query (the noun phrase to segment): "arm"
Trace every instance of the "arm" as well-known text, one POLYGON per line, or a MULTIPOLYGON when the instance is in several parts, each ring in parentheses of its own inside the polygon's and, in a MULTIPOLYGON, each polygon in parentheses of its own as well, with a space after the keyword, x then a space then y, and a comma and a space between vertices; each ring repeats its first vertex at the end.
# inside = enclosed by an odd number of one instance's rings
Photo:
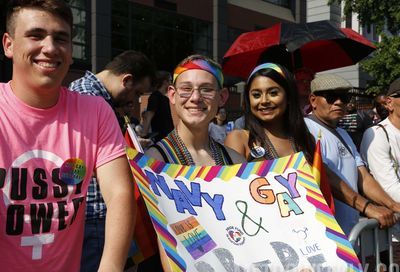
POLYGON ((332 171, 325 165, 324 166, 332 189, 332 193, 334 197, 352 207, 362 213, 363 211, 368 218, 373 218, 377 219, 380 224, 381 228, 392 226, 395 222, 395 220, 392 211, 384 207, 372 204, 368 204, 368 200, 361 195, 356 192, 345 182, 332 171))
MULTIPOLYGON (((400 202, 400 181, 393 164, 393 162, 389 155, 390 147, 386 136, 382 128, 378 127, 368 129, 364 134, 361 146, 361 153, 364 160, 367 161, 369 169, 374 178, 382 187, 385 192, 397 202, 400 202)), ((396 149, 392 148, 391 152, 393 153, 396 149)), ((393 155, 397 158, 396 154, 393 155)))
POLYGON ((247 147, 248 138, 244 130, 233 130, 233 131, 229 133, 225 139, 224 145, 229 148, 234 150, 241 155, 246 158, 249 151, 246 150, 249 149, 245 147, 247 147))
POLYGON ((127 160, 125 156, 121 156, 97 168, 96 171, 97 179, 107 207, 107 211, 105 235, 105 244, 103 253, 100 264, 99 271, 122 271, 126 261, 128 250, 132 240, 136 215, 136 203, 134 197, 132 180, 133 178, 127 160))
POLYGON ((240 154, 234 150, 226 146, 225 145, 226 150, 231 158, 233 163, 236 164, 242 163, 246 162, 246 159, 240 154))
POLYGON ((356 192, 345 182, 332 171, 324 163, 324 165, 329 182, 331 186, 333 196, 337 199, 345 203, 355 209, 361 212, 367 202, 367 199, 360 195, 356 192))
POLYGON ((369 174, 368 170, 363 165, 358 168, 359 177, 358 182, 360 190, 363 193, 369 198, 379 204, 388 208, 394 212, 400 212, 400 204, 396 202, 386 193, 375 179, 369 174))

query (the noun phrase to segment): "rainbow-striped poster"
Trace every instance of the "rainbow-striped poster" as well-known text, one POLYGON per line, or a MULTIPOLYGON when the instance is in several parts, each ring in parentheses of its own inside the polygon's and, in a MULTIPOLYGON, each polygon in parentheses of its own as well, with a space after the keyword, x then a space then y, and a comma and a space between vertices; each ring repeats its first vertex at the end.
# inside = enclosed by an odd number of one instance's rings
POLYGON ((218 271, 362 271, 361 266, 350 244, 332 215, 315 181, 310 167, 301 153, 271 161, 256 162, 227 166, 207 166, 201 167, 167 164, 148 157, 129 148, 127 153, 134 176, 144 199, 158 237, 166 252, 173 271, 197 271, 201 272, 218 271))

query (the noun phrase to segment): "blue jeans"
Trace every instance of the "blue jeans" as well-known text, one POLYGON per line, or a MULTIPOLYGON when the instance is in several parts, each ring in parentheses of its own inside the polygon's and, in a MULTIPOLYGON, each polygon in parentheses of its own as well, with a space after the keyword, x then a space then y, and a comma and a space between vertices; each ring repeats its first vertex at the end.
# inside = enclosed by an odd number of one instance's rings
POLYGON ((88 272, 97 271, 100 263, 101 257, 103 252, 105 235, 105 218, 100 219, 96 219, 86 220, 85 223, 84 238, 82 251, 80 272, 88 272))

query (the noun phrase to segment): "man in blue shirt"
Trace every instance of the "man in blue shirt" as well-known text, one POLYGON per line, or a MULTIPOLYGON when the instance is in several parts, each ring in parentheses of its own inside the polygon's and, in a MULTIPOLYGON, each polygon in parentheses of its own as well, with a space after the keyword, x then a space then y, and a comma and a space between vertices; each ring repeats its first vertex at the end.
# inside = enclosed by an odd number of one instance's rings
POLYGON ((335 216, 343 231, 348 235, 353 227, 358 223, 360 212, 368 217, 377 219, 382 227, 390 227, 396 222, 393 212, 400 212, 400 205, 389 196, 369 173, 364 164, 351 138, 345 130, 337 127, 338 122, 345 115, 345 106, 348 101, 348 92, 352 87, 349 82, 338 76, 331 74, 325 74, 317 77, 311 82, 311 86, 310 103, 312 107, 312 114, 307 116, 305 120, 309 130, 316 140, 321 134, 321 153, 324 163, 343 181, 351 188, 345 188, 331 181, 333 189, 339 192, 335 197, 335 216), (336 199, 337 195, 342 198, 336 199))

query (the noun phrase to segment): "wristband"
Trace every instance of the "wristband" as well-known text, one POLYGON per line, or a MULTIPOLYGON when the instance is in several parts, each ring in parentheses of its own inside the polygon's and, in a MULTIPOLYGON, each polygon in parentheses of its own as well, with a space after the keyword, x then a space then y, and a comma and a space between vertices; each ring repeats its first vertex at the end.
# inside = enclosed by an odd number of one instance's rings
POLYGON ((362 214, 366 215, 365 214, 365 212, 369 204, 371 204, 373 203, 369 200, 368 199, 363 209, 362 214))

